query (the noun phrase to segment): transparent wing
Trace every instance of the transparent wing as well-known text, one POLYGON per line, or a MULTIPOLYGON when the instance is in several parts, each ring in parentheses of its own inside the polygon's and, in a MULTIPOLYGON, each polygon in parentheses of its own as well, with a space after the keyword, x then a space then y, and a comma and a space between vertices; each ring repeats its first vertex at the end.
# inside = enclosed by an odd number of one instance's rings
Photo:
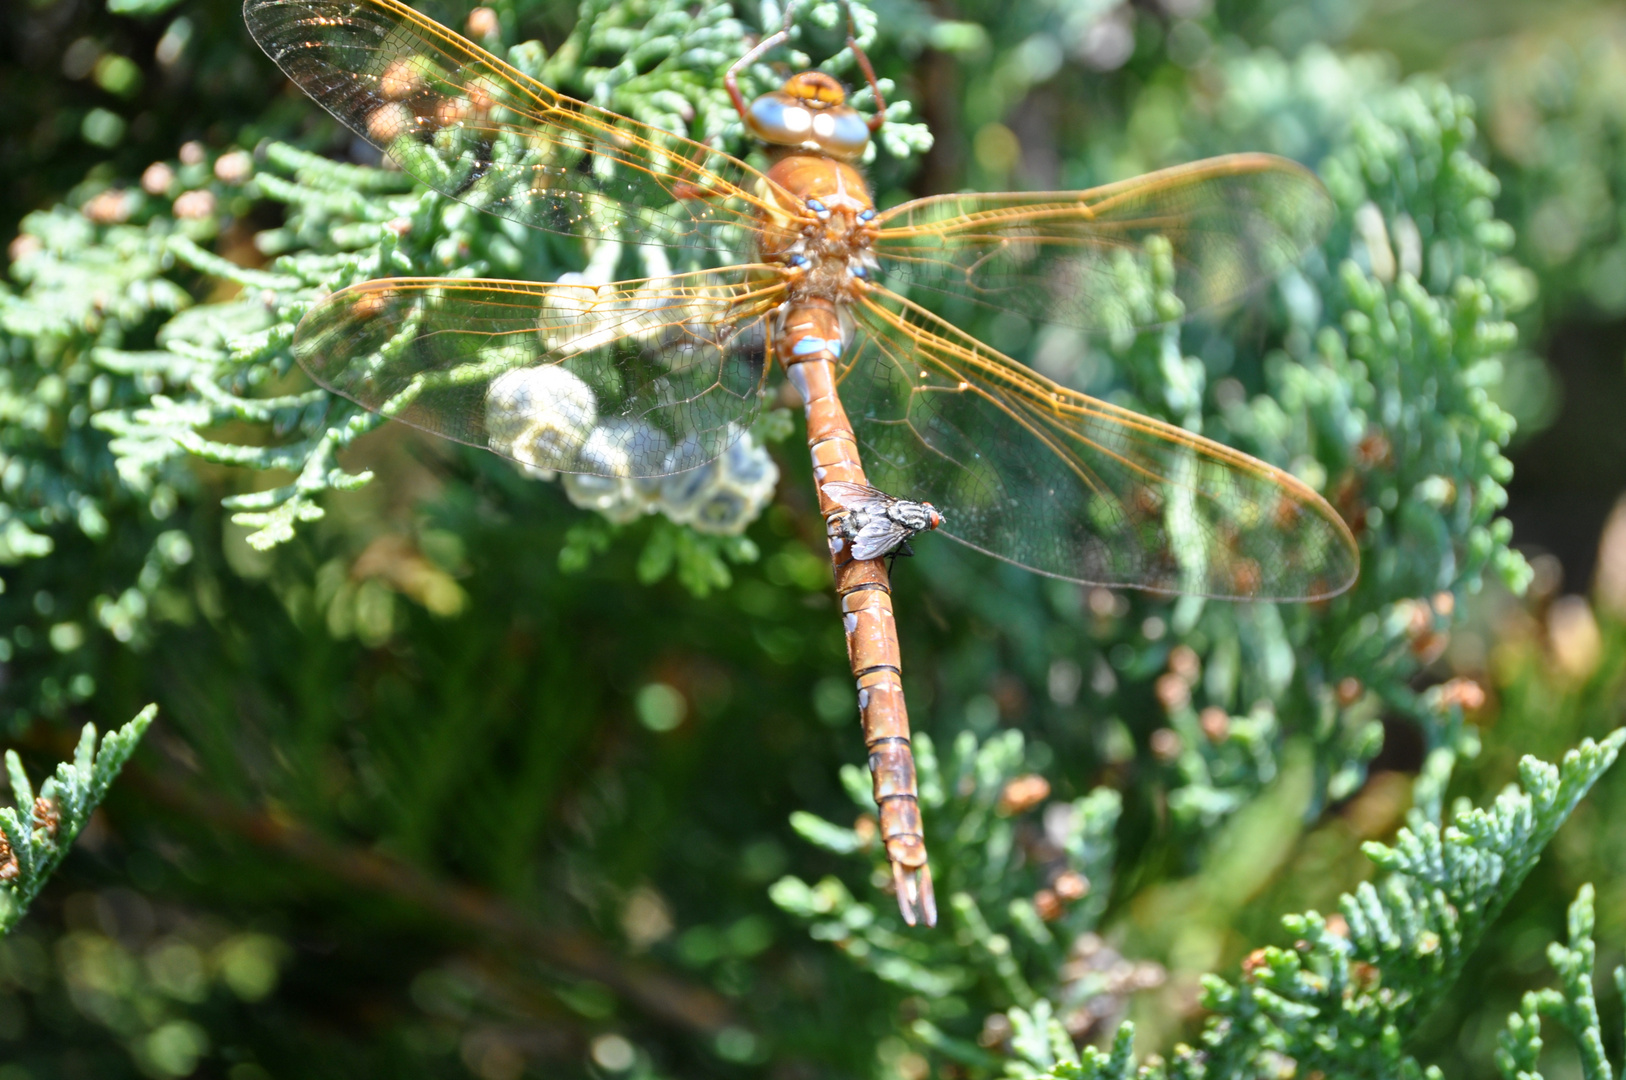
POLYGON ((751 250, 756 217, 770 210, 803 216, 795 201, 749 166, 699 143, 559 94, 396 0, 246 0, 243 14, 251 33, 266 53, 314 100, 428 186, 472 206, 543 230, 615 240, 635 237, 642 244, 740 253, 751 250))
POLYGON ((821 484, 821 490, 845 510, 865 510, 875 507, 883 508, 895 500, 885 493, 867 485, 836 481, 821 484))
POLYGON ((1265 154, 1239 154, 1196 162, 1082 192, 939 195, 903 204, 880 215, 876 243, 888 284, 923 302, 917 290, 946 294, 1037 319, 1092 330, 1113 330, 1169 321, 1169 313, 1156 311, 1149 290, 1148 239, 1158 235, 1172 247, 1173 287, 1189 314, 1223 305, 1286 268, 1319 242, 1334 216, 1330 197, 1312 173, 1291 161, 1265 154))
POLYGON ((908 530, 900 524, 883 520, 874 520, 861 529, 853 539, 852 559, 860 561, 876 558, 890 553, 904 543, 908 536, 908 530))
POLYGON ((976 549, 1050 576, 1091 584, 1259 600, 1313 599, 1335 594, 1353 583, 1359 558, 1351 532, 1322 498, 1293 476, 1242 453, 1165 423, 1062 388, 959 332, 924 310, 877 289, 853 308, 859 332, 843 361, 840 394, 859 441, 868 477, 880 489, 940 507, 946 520, 939 530, 976 549))
POLYGON ((685 471, 716 457, 737 438, 757 410, 764 369, 764 318, 781 296, 777 279, 759 277, 763 266, 746 266, 601 287, 490 280, 400 278, 361 283, 324 298, 297 326, 295 358, 321 384, 369 409, 443 437, 488 449, 535 468, 620 477, 650 477, 685 471))

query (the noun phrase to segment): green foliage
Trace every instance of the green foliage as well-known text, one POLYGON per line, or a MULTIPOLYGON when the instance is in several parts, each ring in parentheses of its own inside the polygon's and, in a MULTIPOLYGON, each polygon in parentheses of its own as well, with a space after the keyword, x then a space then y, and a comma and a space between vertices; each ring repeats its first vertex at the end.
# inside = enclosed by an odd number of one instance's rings
POLYGON ((1626 169, 1618 152, 1626 133, 1626 97, 1620 76, 1626 52, 1626 22, 1617 10, 1602 9, 1549 23, 1534 24, 1507 40, 1462 62, 1464 87, 1483 105, 1487 141, 1508 187, 1503 210, 1519 227, 1520 257, 1541 272, 1543 306, 1554 316, 1577 304, 1614 318, 1626 312, 1626 230, 1611 209, 1626 190, 1626 169))
POLYGON ((150 705, 124 726, 104 737, 98 748, 96 726, 85 724, 72 764, 62 763, 35 793, 15 751, 7 751, 6 762, 15 807, 0 809, 0 834, 6 843, 0 850, 0 937, 10 932, 24 915, 87 822, 156 715, 157 705, 150 705))
POLYGON ((1466 959, 1518 889, 1555 833, 1626 743, 1626 728, 1598 744, 1586 740, 1556 767, 1527 756, 1520 765, 1522 789, 1505 791, 1490 809, 1460 811, 1447 828, 1418 819, 1390 845, 1368 844, 1367 855, 1388 875, 1379 886, 1365 885, 1339 902, 1343 926, 1335 931, 1316 912, 1284 919, 1284 927, 1299 940, 1292 949, 1266 948, 1251 958, 1239 987, 1211 980, 1204 1005, 1216 1013, 1195 1053, 1175 1056, 1173 1075, 1231 1075, 1269 1053, 1283 1053, 1303 1067, 1336 1076, 1421 1076, 1426 1071, 1402 1049, 1405 1041, 1437 999, 1454 984, 1466 959))
MULTIPOLYGON (((1048 988, 1066 983, 1055 1006, 1072 1011, 1095 999, 1109 973, 1087 971, 1089 958, 1070 951, 1098 925, 1111 885, 1115 829, 1122 809, 1118 792, 1101 788, 1085 798, 1048 806, 1041 832, 1015 818, 1023 809, 1022 784, 1043 798, 1049 787, 1035 774, 1024 774, 1024 741, 1012 730, 981 744, 970 732, 961 733, 941 767, 929 735, 916 737, 922 808, 936 822, 934 860, 941 869, 937 887, 952 914, 955 932, 938 940, 900 933, 895 920, 856 898, 833 876, 813 886, 789 876, 774 885, 772 897, 781 908, 809 922, 813 938, 836 944, 844 954, 886 982, 917 992, 934 1004, 914 1029, 930 1043, 952 1047, 933 1020, 966 1016, 968 998, 990 995, 1030 1008, 1042 999, 1034 984, 1048 988), (1034 901, 1042 886, 1049 896, 1034 901)), ((798 814, 791 822, 803 838, 833 853, 875 860, 878 848, 875 824, 864 818, 862 830, 842 829, 810 814, 798 814)), ((865 775, 848 765, 842 779, 859 807, 873 806, 865 775)), ((972 1064, 986 1057, 973 1047, 969 1052, 972 1064)))
MULTIPOLYGON (((1112 999, 1160 981, 1091 962, 1102 949, 1093 932, 1102 909, 1099 901, 1060 906, 1050 891, 1042 919, 1033 900, 1042 886, 1070 873, 1084 875, 1092 898, 1109 886, 1118 798, 1111 790, 1045 808, 1042 832, 997 816, 1002 796, 1024 784, 1022 740, 1014 731, 980 746, 967 734, 941 770, 927 740, 920 759, 923 802, 941 832, 957 841, 940 861, 953 868, 975 867, 980 878, 944 877, 942 889, 955 916, 955 934, 908 939, 832 877, 814 887, 789 877, 773 888, 776 902, 877 977, 912 991, 923 1004, 912 1031, 924 1044, 977 1076, 1090 1078, 1136 1076, 1129 1050, 1133 1026, 1120 1026, 1110 1054, 1077 1055, 1073 1040, 1094 1034, 1112 999), (1004 1011, 987 1017, 972 1004, 1004 1011)), ((1446 993, 1557 831, 1626 744, 1626 728, 1597 744, 1587 739, 1557 767, 1527 756, 1520 764, 1521 790, 1505 790, 1487 810, 1462 809, 1445 828, 1417 814, 1392 845, 1369 843, 1365 853, 1386 876, 1340 898, 1338 915, 1330 919, 1313 911, 1283 919, 1292 947, 1267 946, 1249 955, 1238 984, 1207 976, 1202 1005, 1211 1015, 1194 1047, 1182 1046, 1151 1075, 1186 1078, 1255 1075, 1288 1067, 1334 1077, 1442 1075, 1419 1064, 1404 1048, 1423 1016, 1446 993)), ((1566 979, 1566 994, 1530 995, 1523 1018, 1510 1021, 1527 1048, 1539 1032, 1538 1009, 1571 1025, 1590 1060, 1601 1060, 1590 988, 1591 939, 1569 951, 1554 945, 1553 962, 1566 979)), ((877 856, 875 839, 815 819, 798 822, 798 832, 823 848, 872 865, 877 856)), ((1591 932, 1589 892, 1584 916, 1572 913, 1572 942, 1591 932)))
MULTIPOLYGON (((1497 512, 1504 505, 1512 418, 1488 394, 1517 335, 1506 315, 1530 301, 1530 276, 1505 256, 1512 234, 1491 212, 1497 181, 1474 156, 1473 104, 1430 78, 1395 84, 1381 62, 1311 51, 1289 64, 1269 52, 1222 51, 1212 79, 1190 78, 1179 94, 1146 95, 1132 104, 1128 130, 1164 132, 1161 145, 1117 147, 1137 168, 1162 164, 1157 155, 1257 148, 1317 159, 1341 212, 1323 251, 1251 310, 1245 346, 1201 321, 1086 347, 1064 336, 1040 335, 1026 346, 993 318, 970 328, 1042 369, 1063 375, 1112 400, 1163 416, 1296 470, 1357 525, 1363 552, 1362 578, 1351 593, 1317 609, 1157 601, 1056 588, 1043 598, 1050 627, 1042 634, 1003 598, 1033 585, 1001 578, 1001 601, 979 602, 956 553, 929 552, 933 596, 946 610, 976 612, 1013 641, 1008 662, 1050 692, 1049 721, 1064 775, 1083 776, 1095 764, 1125 761, 1122 734, 1145 747, 1168 793, 1180 850, 1146 850, 1141 859, 1183 862, 1202 849, 1188 842, 1212 833, 1280 773, 1284 747, 1293 732, 1312 737, 1317 781, 1307 814, 1358 789, 1380 742, 1380 714, 1406 715, 1423 730, 1428 761, 1418 799, 1436 818, 1456 760, 1475 751, 1476 740, 1446 688, 1418 692, 1411 680, 1445 642, 1459 600, 1477 591, 1488 576, 1519 589, 1529 574, 1497 512), (1087 716, 1096 745, 1076 745, 1087 716), (1161 706, 1154 745, 1148 698, 1161 706)), ((949 699, 974 699, 983 670, 930 672, 949 699)))
MULTIPOLYGON (((1358 530, 1364 573, 1353 593, 1312 609, 1119 596, 1039 579, 928 540, 898 568, 898 615, 943 927, 905 932, 886 893, 807 463, 782 409, 752 432, 783 474, 777 501, 742 535, 718 535, 661 512, 624 520, 490 457, 423 442, 309 386, 288 352, 293 323, 326 290, 390 273, 634 276, 642 258, 516 228, 432 194, 364 156, 310 102, 288 93, 242 31, 237 3, 137 3, 52 39, 51 79, 81 36, 108 58, 70 90, 96 95, 62 114, 75 150, 52 152, 0 296, 0 718, 19 737, 158 698, 171 737, 138 802, 112 803, 114 827, 0 948, 0 1075, 439 1076, 1129 1077, 1264 1074, 1417 1075, 1430 1060, 1490 1076, 1489 1035, 1512 1010, 1506 1060, 1533 1072, 1540 1017, 1563 1022, 1599 1076, 1589 930, 1554 955, 1563 989, 1517 999, 1579 880, 1598 881, 1600 940, 1624 941, 1619 793, 1605 785, 1534 872, 1533 859, 1618 745, 1618 735, 1551 768, 1525 764, 1522 794, 1494 795, 1525 751, 1550 757, 1616 726, 1626 691, 1626 633, 1601 602, 1582 664, 1551 591, 1510 599, 1531 577, 1500 514, 1515 418, 1539 420, 1528 390, 1541 342, 1511 328, 1605 302, 1616 229, 1585 193, 1615 191, 1615 100, 1546 59, 1499 83, 1511 60, 1401 81, 1385 57, 1312 45, 1284 56, 1255 42, 1307 41, 1353 19, 1312 5, 963 3, 952 22, 913 2, 854 7, 890 105, 871 175, 883 203, 937 190, 1083 187, 1213 152, 1275 150, 1317 167, 1339 206, 1325 246, 1230 315, 1094 341, 968 312, 963 328, 1054 376, 1282 464, 1326 494, 1358 530), (1574 260, 1551 257, 1553 206, 1587 223, 1574 260), (1530 103, 1557 148, 1506 126, 1530 103), (1492 805, 1442 824, 1453 793, 1492 805)), ((718 76, 781 11, 665 0, 590 0, 574 22, 557 4, 511 0, 484 44, 568 93, 747 152, 718 76)), ((795 48, 852 81, 834 4, 801 13, 795 48)), ((783 76, 767 62, 748 73, 748 93, 783 76)))
MULTIPOLYGON (((1498 1050, 1497 1064, 1506 1080, 1541 1077, 1537 1067, 1542 1047, 1541 1020, 1544 1016, 1562 1023, 1575 1041, 1581 1057, 1582 1075, 1588 1080, 1609 1080, 1615 1073, 1606 1055, 1593 982, 1596 963, 1594 893, 1591 885, 1584 885, 1568 911, 1568 947, 1555 942, 1548 948, 1549 959, 1562 980, 1562 989, 1527 992, 1520 1011, 1510 1016, 1498 1050)), ((1615 986, 1626 987, 1626 968, 1615 969, 1615 986)))

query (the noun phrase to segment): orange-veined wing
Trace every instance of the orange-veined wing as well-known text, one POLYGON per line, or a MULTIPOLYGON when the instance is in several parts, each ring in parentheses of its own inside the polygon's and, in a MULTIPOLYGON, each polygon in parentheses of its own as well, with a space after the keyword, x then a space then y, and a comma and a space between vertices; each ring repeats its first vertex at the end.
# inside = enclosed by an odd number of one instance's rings
POLYGON ((552 232, 704 251, 751 252, 756 218, 767 210, 805 217, 797 201, 744 163, 683 137, 563 96, 396 0, 246 0, 243 14, 254 39, 297 85, 336 117, 435 191, 506 218, 552 232))
POLYGON ((1176 426, 1065 389, 950 327, 932 314, 877 287, 853 308, 858 331, 844 358, 839 392, 860 445, 869 481, 881 490, 932 503, 945 515, 940 531, 980 551, 1048 575, 1089 584, 1256 600, 1310 600, 1338 593, 1355 581, 1359 555, 1350 531, 1323 498, 1290 474, 1176 426))
POLYGON ((294 356, 317 382, 371 410, 441 436, 490 450, 537 469, 621 477, 651 477, 686 471, 718 456, 738 437, 757 411, 764 371, 765 316, 782 297, 782 286, 757 265, 602 286, 440 278, 387 279, 356 284, 326 298, 298 324, 294 356))
POLYGON ((942 195, 908 202, 880 214, 875 245, 888 284, 927 304, 931 293, 946 294, 1039 320, 1091 330, 1118 330, 1170 321, 1170 313, 1157 310, 1145 285, 1146 240, 1159 235, 1173 248, 1174 290, 1188 314, 1221 306, 1288 267, 1320 240, 1333 219, 1333 203, 1315 175, 1289 160, 1265 154, 1237 154, 1187 164, 1086 191, 942 195))

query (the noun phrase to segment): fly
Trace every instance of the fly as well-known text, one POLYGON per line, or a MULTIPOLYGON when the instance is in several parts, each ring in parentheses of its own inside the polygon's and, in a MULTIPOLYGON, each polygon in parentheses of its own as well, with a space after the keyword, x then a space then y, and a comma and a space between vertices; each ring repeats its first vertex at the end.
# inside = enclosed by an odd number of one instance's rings
POLYGON ((937 529, 944 521, 943 515, 930 503, 898 498, 867 485, 843 482, 829 482, 821 485, 821 491, 842 509, 829 518, 832 537, 839 537, 851 543, 851 559, 860 560, 914 555, 908 541, 922 532, 937 529))

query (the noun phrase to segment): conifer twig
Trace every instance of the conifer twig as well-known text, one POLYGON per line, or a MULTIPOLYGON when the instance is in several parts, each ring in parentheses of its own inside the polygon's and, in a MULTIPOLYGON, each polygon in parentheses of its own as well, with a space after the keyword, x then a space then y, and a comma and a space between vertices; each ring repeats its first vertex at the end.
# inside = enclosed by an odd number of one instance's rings
POLYGON ((157 705, 149 705, 132 720, 97 743, 95 724, 85 724, 72 762, 59 764, 54 775, 45 781, 36 794, 15 751, 7 751, 5 759, 15 806, 0 809, 0 937, 13 929, 61 861, 156 715, 157 705))

